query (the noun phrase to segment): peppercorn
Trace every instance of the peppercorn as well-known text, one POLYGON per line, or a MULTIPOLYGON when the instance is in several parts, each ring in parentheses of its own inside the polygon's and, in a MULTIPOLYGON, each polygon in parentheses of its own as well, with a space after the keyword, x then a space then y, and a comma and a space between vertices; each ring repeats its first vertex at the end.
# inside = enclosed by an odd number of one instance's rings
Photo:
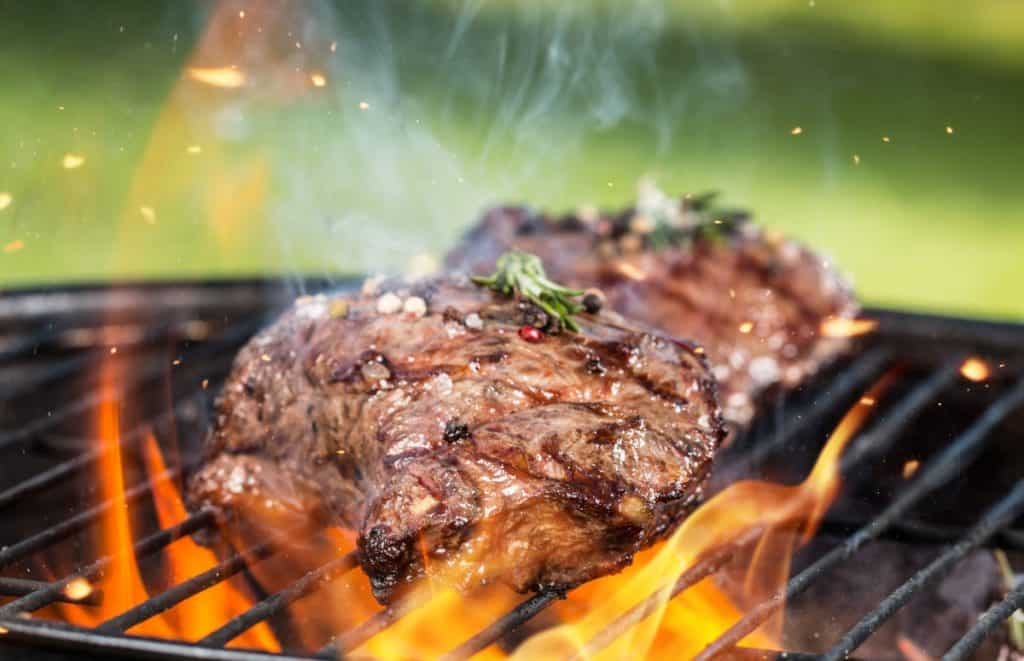
POLYGON ((469 429, 467 424, 461 422, 457 419, 453 418, 447 422, 443 434, 444 440, 450 443, 453 443, 469 437, 469 429))
POLYGON ((594 292, 587 292, 582 299, 582 305, 587 312, 591 314, 596 314, 601 310, 603 303, 601 296, 594 292))
POLYGON ((523 325, 518 332, 519 336, 525 341, 533 343, 540 342, 543 338, 543 334, 541 330, 529 325, 523 325))

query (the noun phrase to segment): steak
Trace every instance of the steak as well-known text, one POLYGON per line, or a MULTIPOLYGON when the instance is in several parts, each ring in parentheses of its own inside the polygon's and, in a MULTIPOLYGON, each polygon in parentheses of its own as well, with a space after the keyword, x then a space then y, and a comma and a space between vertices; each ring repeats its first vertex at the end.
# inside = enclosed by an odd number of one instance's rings
POLYGON ((860 311, 848 285, 825 260, 794 241, 756 227, 743 212, 713 211, 708 197, 672 199, 648 189, 636 207, 614 214, 587 212, 556 218, 521 207, 501 207, 489 210, 445 261, 448 268, 458 272, 485 273, 493 269, 497 256, 512 248, 539 255, 551 277, 572 287, 599 289, 617 312, 670 336, 695 339, 702 344, 718 382, 725 419, 737 428, 749 424, 759 399, 771 387, 793 388, 848 346, 845 338, 822 336, 821 327, 826 318, 852 318, 860 311))
POLYGON ((578 313, 579 332, 521 332, 540 312, 530 302, 506 297, 459 277, 425 281, 371 284, 357 295, 304 297, 241 350, 218 401, 216 422, 205 441, 205 463, 189 484, 190 506, 212 507, 228 530, 334 524, 357 530, 359 560, 379 601, 389 602, 426 571, 447 577, 459 588, 479 581, 500 580, 520 591, 572 586, 628 566, 634 553, 665 535, 696 505, 724 432, 713 380, 702 356, 690 344, 667 340, 643 330, 609 310, 578 313))

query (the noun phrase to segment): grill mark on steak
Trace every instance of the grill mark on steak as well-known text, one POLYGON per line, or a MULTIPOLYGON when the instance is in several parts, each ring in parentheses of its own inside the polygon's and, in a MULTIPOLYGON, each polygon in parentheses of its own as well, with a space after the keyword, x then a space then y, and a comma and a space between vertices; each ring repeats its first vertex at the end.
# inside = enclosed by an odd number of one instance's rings
MULTIPOLYGON (((466 587, 480 580, 501 580, 518 590, 575 585, 628 565, 634 553, 670 530, 694 506, 724 432, 706 363, 688 347, 647 334, 609 310, 579 315, 581 334, 548 334, 538 343, 523 342, 516 334, 524 306, 458 278, 430 281, 431 303, 426 314, 378 315, 374 295, 349 296, 345 318, 330 318, 328 298, 304 299, 242 350, 217 404, 217 423, 205 442, 208 461, 189 484, 190 505, 213 507, 222 524, 248 531, 309 515, 357 529, 360 561, 379 600, 387 602, 427 570, 423 562, 466 587), (485 322, 470 329, 457 321, 475 313, 485 322)), ((399 297, 425 288, 391 284, 399 297)))

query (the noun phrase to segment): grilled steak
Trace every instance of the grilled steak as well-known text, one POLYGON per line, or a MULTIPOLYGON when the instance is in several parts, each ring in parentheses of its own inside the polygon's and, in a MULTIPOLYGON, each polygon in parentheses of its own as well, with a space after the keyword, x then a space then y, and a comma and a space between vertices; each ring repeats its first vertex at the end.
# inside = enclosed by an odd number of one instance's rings
POLYGON ((540 255, 550 276, 573 287, 598 287, 614 310, 671 336, 699 340, 718 380, 725 419, 736 426, 745 426, 752 418, 759 395, 772 386, 794 387, 846 347, 846 340, 821 336, 821 323, 828 318, 852 318, 859 309, 846 283, 821 258, 795 242, 756 228, 742 212, 711 212, 706 199, 672 200, 649 190, 635 207, 614 215, 593 212, 554 218, 520 207, 492 208, 448 257, 445 265, 456 272, 485 273, 493 269, 496 257, 511 247, 540 255))
POLYGON ((703 358, 691 346, 644 332, 611 311, 578 314, 580 332, 534 335, 522 331, 524 322, 537 319, 538 309, 457 278, 381 285, 360 295, 303 298, 275 324, 255 337, 241 352, 217 404, 217 422, 206 440, 207 462, 189 484, 191 505, 213 507, 228 528, 260 525, 284 528, 304 520, 339 524, 358 531, 359 558, 378 599, 386 603, 426 570, 446 575, 459 586, 478 580, 502 580, 518 590, 575 585, 626 566, 634 553, 667 533, 697 502, 723 432, 714 384, 703 358))

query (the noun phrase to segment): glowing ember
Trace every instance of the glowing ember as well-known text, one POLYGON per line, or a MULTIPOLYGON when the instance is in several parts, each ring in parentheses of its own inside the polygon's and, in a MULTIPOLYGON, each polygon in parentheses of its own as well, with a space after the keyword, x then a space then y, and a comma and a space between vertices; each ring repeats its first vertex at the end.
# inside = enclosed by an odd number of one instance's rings
POLYGON ((796 126, 790 131, 791 135, 795 135, 794 136, 802 134, 803 130, 801 126, 796 126))
POLYGON ((24 248, 24 242, 21 240, 15 240, 6 244, 3 249, 5 253, 9 253, 8 254, 16 252, 24 248))
POLYGON ((316 87, 322 87, 326 86, 326 79, 324 75, 320 73, 312 73, 310 77, 312 84, 316 87))
POLYGON ((834 338, 840 338, 856 336, 868 333, 874 330, 877 326, 877 321, 865 319, 829 318, 822 322, 820 329, 820 333, 825 337, 834 338))
POLYGON ((861 398, 860 403, 866 406, 873 406, 876 402, 874 398, 866 396, 861 398))
POLYGON ((227 88, 238 88, 243 86, 246 82, 246 77, 244 73, 237 69, 230 67, 204 68, 206 67, 190 67, 186 69, 186 77, 199 82, 216 87, 227 88))
POLYGON ((902 474, 904 479, 908 479, 914 475, 917 471, 920 465, 919 460, 908 460, 904 465, 902 470, 902 474))
POLYGON ((149 224, 155 224, 156 220, 156 216, 155 212, 153 208, 148 206, 140 206, 139 211, 144 220, 149 224))
POLYGON ((63 168, 69 170, 76 169, 83 165, 86 159, 83 155, 71 153, 68 153, 63 156, 62 163, 63 168))
POLYGON ((906 661, 934 661, 933 657, 912 640, 904 635, 900 635, 897 640, 897 648, 906 661))
POLYGON ((739 329, 740 333, 747 334, 751 332, 754 326, 753 322, 747 321, 740 324, 739 329))
POLYGON ((364 101, 360 101, 358 105, 361 110, 368 110, 370 106, 368 102, 364 101))
POLYGON ((6 209, 13 202, 13 197, 10 193, 6 192, 0 192, 0 211, 6 209))
POLYGON ((970 357, 961 365, 960 372, 963 377, 974 382, 981 382, 985 380, 989 377, 990 371, 986 362, 976 357, 970 357))
POLYGON ((73 601, 80 601, 85 599, 93 593, 94 589, 90 582, 84 578, 76 578, 67 584, 63 591, 64 595, 69 599, 73 601))

